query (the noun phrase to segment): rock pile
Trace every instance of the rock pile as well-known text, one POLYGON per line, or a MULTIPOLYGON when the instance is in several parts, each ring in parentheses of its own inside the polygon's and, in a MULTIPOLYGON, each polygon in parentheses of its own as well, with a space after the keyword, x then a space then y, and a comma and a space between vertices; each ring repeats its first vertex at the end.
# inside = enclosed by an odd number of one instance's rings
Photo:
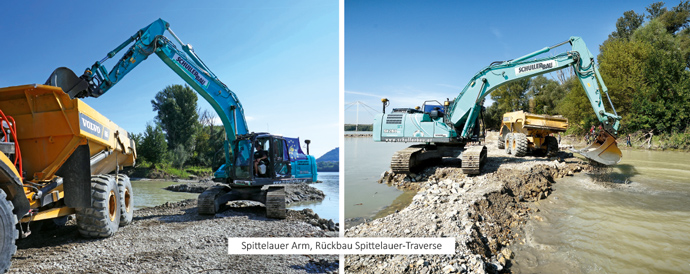
POLYGON ((345 255, 345 272, 350 273, 484 273, 507 272, 514 254, 509 246, 521 237, 520 229, 533 212, 529 204, 551 194, 554 180, 592 167, 562 151, 556 158, 514 157, 505 154, 494 146, 489 145, 489 160, 479 176, 467 177, 454 163, 429 168, 417 174, 403 175, 385 172, 379 181, 404 189, 419 189, 409 207, 390 215, 349 228, 345 232, 345 237, 453 237, 457 241, 454 255, 345 255))

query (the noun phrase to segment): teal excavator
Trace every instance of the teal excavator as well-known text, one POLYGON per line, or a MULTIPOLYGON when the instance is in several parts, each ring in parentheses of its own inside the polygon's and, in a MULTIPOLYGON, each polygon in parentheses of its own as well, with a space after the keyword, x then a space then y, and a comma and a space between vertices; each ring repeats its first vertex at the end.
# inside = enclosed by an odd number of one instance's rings
POLYGON ((481 129, 483 104, 485 97, 500 86, 519 79, 528 78, 566 68, 571 67, 580 81, 599 121, 602 129, 596 142, 584 149, 574 151, 593 161, 606 165, 613 165, 620 161, 622 154, 616 143, 621 117, 617 114, 609 97, 607 89, 595 64, 594 58, 580 37, 572 37, 566 41, 509 61, 494 62, 474 75, 458 96, 453 100, 446 100, 442 104, 435 100, 425 101, 421 107, 393 109, 391 113, 385 114, 385 106, 389 103, 387 99, 383 99, 384 113, 376 116, 373 125, 373 137, 376 142, 411 142, 420 143, 394 153, 391 162, 391 170, 396 173, 412 173, 421 167, 438 161, 443 157, 460 157, 462 170, 467 174, 479 174, 487 158, 487 149, 481 142, 484 136, 481 129), (564 44, 571 44, 572 50, 553 56, 538 58, 536 57, 564 44), (605 109, 602 94, 606 94, 612 113, 605 109))
POLYGON ((207 190, 198 197, 198 209, 200 214, 214 214, 220 210, 223 205, 232 200, 252 200, 265 203, 267 216, 273 218, 285 218, 286 212, 283 187, 276 184, 290 184, 317 181, 316 162, 314 156, 303 154, 298 138, 289 138, 277 135, 249 132, 242 106, 235 93, 219 80, 196 54, 191 45, 183 43, 170 28, 168 22, 159 19, 141 29, 85 71, 83 75, 77 76, 72 70, 62 67, 53 72, 46 84, 61 87, 71 98, 99 97, 109 90, 151 54, 155 54, 168 66, 211 105, 222 121, 226 139, 224 143, 225 163, 214 174, 214 180, 224 184, 207 190), (130 46, 109 72, 103 64, 107 60, 114 57, 128 46, 130 46), (167 30, 181 46, 181 50, 163 34, 167 30))

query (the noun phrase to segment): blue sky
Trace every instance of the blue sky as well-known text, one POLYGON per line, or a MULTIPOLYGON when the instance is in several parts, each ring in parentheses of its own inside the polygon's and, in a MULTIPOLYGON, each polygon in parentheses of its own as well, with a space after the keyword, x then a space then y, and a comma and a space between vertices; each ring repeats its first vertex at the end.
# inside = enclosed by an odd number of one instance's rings
MULTIPOLYGON (((0 87, 38 83, 43 84, 54 69, 61 66, 71 68, 78 75, 137 31, 159 18, 166 20, 183 42, 193 45, 196 52, 212 71, 231 89, 236 93, 244 108, 250 131, 268 131, 286 136, 312 140, 311 151, 317 157, 339 145, 338 83, 339 79, 338 2, 316 0, 292 1, 3 1, 0 5, 0 33, 3 55, 0 70, 0 87)), ((185 83, 156 56, 150 56, 107 93, 98 98, 88 98, 83 100, 117 124, 131 132, 143 132, 146 122, 153 121, 155 114, 150 103, 156 93, 168 85, 185 83)), ((199 95, 199 104, 202 109, 212 109, 199 95)), ((105 64, 110 69, 116 62, 111 59, 105 64)))
MULTIPOLYGON (((615 28, 616 20, 629 10, 641 13, 654 1, 577 1, 573 2, 551 1, 373 1, 346 0, 345 5, 345 83, 344 104, 360 101, 380 111, 381 107, 380 98, 385 97, 392 101, 390 107, 412 107, 421 105, 424 100, 443 100, 456 97, 474 74, 494 61, 509 60, 564 41, 573 36, 581 36, 593 54, 598 55, 600 45, 615 28)), ((367 124, 373 122, 373 115, 359 108, 359 123, 367 124)), ((345 123, 355 123, 357 110, 354 106, 345 111, 345 123)), ((570 49, 568 44, 550 53, 560 53, 570 49)), ((677 5, 678 1, 666 1, 667 9, 677 5)))

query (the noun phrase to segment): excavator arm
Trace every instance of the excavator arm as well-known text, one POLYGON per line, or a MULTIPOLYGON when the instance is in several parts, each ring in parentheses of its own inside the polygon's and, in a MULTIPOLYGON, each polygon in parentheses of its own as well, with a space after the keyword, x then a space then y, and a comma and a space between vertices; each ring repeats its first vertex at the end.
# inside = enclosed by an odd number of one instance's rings
POLYGON ((219 116, 223 124, 226 137, 224 145, 226 164, 220 167, 214 175, 218 178, 228 178, 232 152, 231 144, 238 136, 249 133, 242 106, 236 95, 214 75, 194 52, 191 45, 183 43, 172 31, 166 21, 158 19, 146 27, 141 29, 109 53, 102 60, 98 61, 89 68, 79 78, 68 68, 59 68, 50 77, 47 84, 59 86, 73 98, 98 97, 102 95, 119 82, 123 77, 151 55, 155 54, 179 76, 206 100, 214 109, 219 116), (121 51, 128 47, 127 50, 109 72, 103 64, 106 60, 114 57, 121 51), (181 46, 181 50, 162 34, 167 30, 181 46))
POLYGON ((608 91, 594 62, 594 57, 580 37, 572 37, 566 41, 551 47, 546 47, 540 50, 510 61, 495 63, 477 73, 454 101, 449 112, 450 116, 449 121, 460 133, 461 138, 469 139, 473 132, 484 98, 501 85, 520 79, 527 78, 562 69, 572 67, 582 85, 594 111, 604 130, 601 134, 602 138, 585 149, 574 151, 592 160, 607 165, 617 164, 623 155, 617 147, 615 139, 619 130, 621 117, 617 114, 608 94, 608 91), (532 59, 566 43, 572 45, 572 51, 544 58, 532 59), (606 95, 612 113, 607 111, 602 97, 602 93, 606 95))
POLYGON ((459 130, 461 138, 469 138, 477 123, 466 121, 475 121, 481 109, 481 104, 486 96, 500 86, 519 79, 528 78, 569 67, 573 68, 582 85, 594 111, 598 119, 609 133, 616 136, 620 125, 621 116, 618 116, 609 98, 608 102, 613 113, 606 112, 602 96, 602 92, 608 97, 608 91, 594 63, 594 57, 587 48, 583 40, 579 37, 571 37, 569 40, 551 47, 547 47, 513 60, 493 64, 485 68, 476 74, 454 101, 449 110, 450 117, 449 121, 459 130), (554 56, 537 59, 530 59, 567 43, 571 43, 573 50, 554 56))

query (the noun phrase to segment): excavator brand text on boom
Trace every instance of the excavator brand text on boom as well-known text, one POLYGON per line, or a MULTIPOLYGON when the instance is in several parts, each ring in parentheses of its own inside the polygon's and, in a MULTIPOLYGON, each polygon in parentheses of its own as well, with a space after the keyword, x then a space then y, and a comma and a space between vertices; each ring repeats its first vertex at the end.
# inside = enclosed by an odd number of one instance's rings
POLYGON ((557 64, 555 60, 550 60, 552 61, 549 61, 533 64, 528 65, 516 68, 516 74, 525 73, 533 70, 540 69, 542 70, 549 69, 553 68, 557 66, 557 64))

